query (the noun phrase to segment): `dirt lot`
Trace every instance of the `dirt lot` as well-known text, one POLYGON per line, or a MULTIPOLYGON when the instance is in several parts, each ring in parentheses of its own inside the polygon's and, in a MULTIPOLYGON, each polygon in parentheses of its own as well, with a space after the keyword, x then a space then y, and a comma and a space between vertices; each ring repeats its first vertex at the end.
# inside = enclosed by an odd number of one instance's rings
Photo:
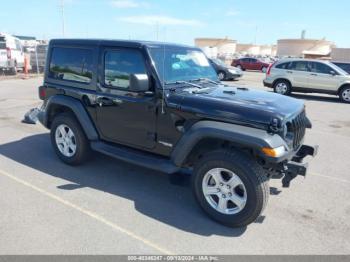
MULTIPOLYGON (((68 167, 58 160, 51 147, 48 131, 40 125, 25 125, 20 121, 27 110, 40 104, 37 95, 37 88, 42 81, 41 77, 27 80, 0 80, 0 183, 1 187, 0 208, 0 254, 156 254, 163 253, 186 254, 350 254, 350 171, 350 105, 339 103, 335 96, 299 95, 295 97, 305 100, 308 114, 314 126, 307 134, 306 143, 320 145, 319 155, 311 162, 309 177, 294 180, 290 189, 282 189, 279 180, 272 180, 270 201, 263 217, 247 228, 231 229, 212 222, 198 207, 187 185, 181 186, 171 184, 166 175, 123 163, 97 154, 92 161, 81 167, 68 167)), ((263 74, 248 71, 242 80, 227 83, 263 89, 262 84, 263 74)))

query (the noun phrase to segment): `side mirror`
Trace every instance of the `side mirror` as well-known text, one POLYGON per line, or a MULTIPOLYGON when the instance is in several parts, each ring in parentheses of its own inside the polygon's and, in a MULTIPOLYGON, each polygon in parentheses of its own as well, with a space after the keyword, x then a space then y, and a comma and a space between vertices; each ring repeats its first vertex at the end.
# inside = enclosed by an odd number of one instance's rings
POLYGON ((130 83, 129 90, 133 92, 145 92, 149 90, 149 82, 148 75, 146 74, 131 74, 130 77, 130 83))
POLYGON ((332 70, 331 72, 330 70, 330 74, 334 76, 338 74, 336 72, 332 70))

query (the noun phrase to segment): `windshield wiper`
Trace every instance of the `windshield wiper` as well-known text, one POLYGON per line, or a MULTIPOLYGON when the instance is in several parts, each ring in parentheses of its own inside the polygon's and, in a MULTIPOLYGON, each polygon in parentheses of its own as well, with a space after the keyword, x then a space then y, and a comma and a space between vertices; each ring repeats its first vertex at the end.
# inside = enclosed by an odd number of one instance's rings
POLYGON ((208 78, 200 78, 196 79, 190 80, 190 82, 195 82, 206 81, 213 84, 220 84, 220 82, 214 81, 208 78))
POLYGON ((165 82, 165 85, 176 85, 183 84, 192 86, 200 89, 204 87, 201 86, 187 81, 176 81, 172 82, 165 82))

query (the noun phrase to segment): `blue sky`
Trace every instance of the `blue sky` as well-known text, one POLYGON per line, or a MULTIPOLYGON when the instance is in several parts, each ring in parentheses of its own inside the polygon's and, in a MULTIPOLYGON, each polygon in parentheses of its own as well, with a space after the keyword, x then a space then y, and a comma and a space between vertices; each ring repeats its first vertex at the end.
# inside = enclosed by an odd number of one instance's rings
MULTIPOLYGON (((335 0, 331 1, 319 0, 274 0, 256 1, 248 0, 223 0, 219 1, 199 0, 79 0, 65 0, 65 19, 66 37, 111 38, 153 40, 192 44, 195 37, 228 37, 237 40, 242 43, 255 43, 255 37, 258 44, 274 44, 279 38, 294 38, 299 37, 303 29, 307 30, 306 38, 326 38, 334 42, 340 47, 350 47, 350 0, 335 0)), ((0 13, 0 31, 22 35, 33 35, 39 38, 53 38, 62 37, 62 31, 60 9, 60 0, 19 0, 15 1, 2 1, 0 13)))

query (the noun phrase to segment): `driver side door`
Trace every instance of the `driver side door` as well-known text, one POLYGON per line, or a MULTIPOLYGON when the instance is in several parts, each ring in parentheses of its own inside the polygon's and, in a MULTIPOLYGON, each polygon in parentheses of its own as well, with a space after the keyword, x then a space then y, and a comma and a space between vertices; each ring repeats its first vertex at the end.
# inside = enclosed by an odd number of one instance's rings
MULTIPOLYGON (((97 127, 99 131, 101 138, 106 141, 125 145, 138 148, 151 149, 156 145, 156 98, 153 92, 133 92, 129 89, 130 85, 130 74, 148 74, 144 56, 141 50, 129 48, 101 48, 100 55, 100 80, 97 88, 96 107, 97 127)), ((150 89, 154 88, 150 85, 150 89)))

